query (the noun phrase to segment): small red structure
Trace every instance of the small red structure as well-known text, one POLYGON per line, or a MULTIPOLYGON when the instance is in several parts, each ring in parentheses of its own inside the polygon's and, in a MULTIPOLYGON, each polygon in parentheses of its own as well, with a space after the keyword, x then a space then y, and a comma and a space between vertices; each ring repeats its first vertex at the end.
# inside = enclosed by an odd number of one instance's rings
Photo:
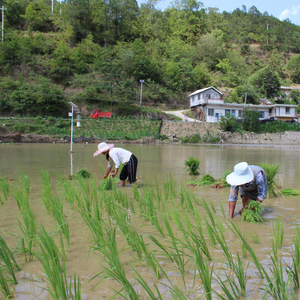
POLYGON ((91 115, 89 116, 94 119, 103 118, 112 118, 112 113, 110 112, 99 112, 99 109, 95 109, 97 110, 93 111, 91 115))

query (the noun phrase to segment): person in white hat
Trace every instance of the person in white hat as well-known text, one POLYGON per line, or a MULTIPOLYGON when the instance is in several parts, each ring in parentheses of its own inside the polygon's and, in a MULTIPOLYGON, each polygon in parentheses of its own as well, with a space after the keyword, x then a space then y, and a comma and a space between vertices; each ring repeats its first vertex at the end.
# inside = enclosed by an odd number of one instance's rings
POLYGON ((234 213, 236 205, 236 201, 238 200, 238 193, 240 193, 242 200, 243 207, 240 212, 247 206, 250 199, 261 202, 262 203, 266 197, 267 193, 267 176, 265 171, 261 167, 254 165, 250 165, 246 162, 240 162, 234 166, 234 172, 227 175, 226 180, 231 186, 229 201, 229 214, 230 218, 233 218, 234 213))
POLYGON ((120 185, 125 187, 125 181, 128 177, 130 184, 134 183, 137 180, 136 177, 138 161, 135 155, 131 152, 122 148, 114 147, 114 144, 108 144, 104 142, 100 142, 102 143, 98 144, 97 150, 93 155, 94 157, 100 154, 106 155, 106 159, 108 160, 108 166, 105 174, 102 178, 106 178, 110 175, 114 178, 117 174, 121 164, 125 164, 120 174, 120 185), (115 170, 111 172, 113 165, 115 165, 115 170))

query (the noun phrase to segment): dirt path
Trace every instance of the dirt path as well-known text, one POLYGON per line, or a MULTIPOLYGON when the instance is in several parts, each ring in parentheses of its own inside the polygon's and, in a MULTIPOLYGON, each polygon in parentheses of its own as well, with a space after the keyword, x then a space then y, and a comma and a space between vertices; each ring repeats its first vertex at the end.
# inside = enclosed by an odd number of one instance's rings
MULTIPOLYGON (((182 113, 187 111, 187 109, 184 110, 176 111, 164 111, 164 113, 169 114, 171 114, 181 118, 184 122, 185 120, 185 114, 182 113)), ((187 121, 190 122, 201 122, 197 120, 196 119, 190 118, 188 116, 187 121)))

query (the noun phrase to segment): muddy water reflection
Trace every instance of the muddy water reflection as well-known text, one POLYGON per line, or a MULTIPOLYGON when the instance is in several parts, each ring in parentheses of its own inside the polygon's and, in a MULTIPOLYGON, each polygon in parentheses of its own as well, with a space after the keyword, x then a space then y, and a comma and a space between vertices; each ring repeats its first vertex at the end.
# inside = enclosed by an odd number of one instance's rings
MULTIPOLYGON (((117 146, 123 147, 133 152, 139 158, 138 175, 141 179, 140 184, 148 188, 155 185, 155 179, 162 183, 171 174, 179 189, 180 184, 184 184, 188 181, 197 178, 189 176, 184 168, 184 161, 190 156, 198 157, 201 161, 200 168, 201 174, 210 174, 216 178, 220 178, 227 169, 231 170, 235 164, 241 161, 246 161, 251 164, 259 164, 263 162, 274 164, 280 164, 279 182, 283 187, 300 189, 300 149, 290 147, 226 146, 172 145, 139 145, 126 144, 117 146)), ((18 179, 21 172, 25 173, 29 176, 31 185, 31 195, 30 200, 38 221, 51 230, 56 226, 51 216, 46 213, 40 196, 42 187, 40 170, 44 169, 49 172, 53 183, 57 182, 57 174, 68 175, 86 167, 100 183, 101 177, 99 165, 105 168, 106 164, 104 157, 100 156, 96 159, 92 155, 96 148, 96 144, 74 145, 72 159, 69 153, 70 145, 60 144, 28 144, 24 145, 2 145, 0 149, 1 163, 0 175, 12 179, 18 179)), ((267 199, 264 203, 264 217, 271 222, 264 224, 249 224, 241 223, 239 215, 234 218, 234 222, 238 223, 243 232, 247 233, 249 243, 253 234, 258 234, 260 238, 260 244, 250 243, 266 269, 270 266, 270 257, 269 253, 272 249, 273 229, 272 225, 278 214, 285 225, 284 244, 280 254, 286 263, 291 264, 290 250, 293 243, 293 235, 295 224, 300 222, 299 217, 294 213, 300 210, 300 197, 279 197, 267 199)), ((102 270, 98 258, 92 255, 86 256, 90 245, 88 239, 90 233, 79 214, 66 205, 65 214, 69 222, 70 230, 71 250, 66 263, 67 273, 71 275, 75 272, 81 276, 83 299, 107 299, 114 294, 110 288, 120 288, 113 279, 107 279, 98 287, 94 290, 97 280, 88 283, 89 279, 102 270)), ((25 264, 20 256, 20 262, 22 270, 18 275, 19 284, 14 287, 16 299, 48 299, 50 295, 45 291, 44 272, 37 260, 25 264)), ((14 234, 20 234, 16 224, 20 216, 15 200, 11 196, 9 200, 2 205, 0 213, 1 230, 14 234)), ((215 190, 209 187, 188 188, 195 194, 197 199, 203 198, 214 203, 218 214, 222 218, 220 204, 224 206, 226 214, 228 213, 228 189, 215 190)), ((251 262, 248 272, 249 279, 247 289, 247 299, 261 299, 260 289, 262 282, 258 277, 255 266, 251 262)), ((140 235, 154 234, 158 236, 155 227, 145 224, 144 218, 138 217, 132 222, 140 235)), ((132 252, 127 248, 122 254, 122 262, 130 279, 134 274, 129 265, 133 260, 132 252)), ((241 251, 241 245, 231 231, 227 230, 226 239, 231 251, 235 255, 236 251, 241 251)), ((222 276, 223 266, 217 259, 224 260, 222 252, 211 247, 212 255, 214 259, 216 273, 222 276)), ((173 276, 183 290, 178 270, 165 259, 162 263, 165 267, 168 275, 173 276)), ((138 271, 151 283, 156 280, 148 269, 140 267, 138 271)), ((2 234, 10 247, 16 246, 18 240, 7 234, 2 234)), ((190 269, 186 276, 188 288, 193 284, 193 273, 190 269)), ((165 286, 160 285, 161 293, 166 292, 165 299, 173 299, 165 286)), ((125 244, 124 239, 119 232, 118 237, 118 244, 121 248, 125 244)), ((201 286, 201 282, 198 278, 194 287, 201 286)), ((132 194, 132 189, 127 189, 129 198, 132 194)), ((12 186, 17 181, 11 181, 12 186)), ((241 206, 239 201, 237 209, 241 206)), ((190 298, 194 298, 192 292, 190 298)))

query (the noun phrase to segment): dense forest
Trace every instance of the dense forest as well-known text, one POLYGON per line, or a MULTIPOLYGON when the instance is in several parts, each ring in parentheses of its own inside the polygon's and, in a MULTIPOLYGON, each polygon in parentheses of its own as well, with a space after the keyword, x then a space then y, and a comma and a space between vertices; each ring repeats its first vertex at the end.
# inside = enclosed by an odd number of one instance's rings
POLYGON ((0 46, 0 114, 8 116, 59 116, 66 115, 69 101, 73 101, 85 109, 86 113, 95 108, 126 113, 130 108, 139 108, 141 89, 140 80, 144 80, 142 92, 143 105, 164 108, 188 107, 187 95, 194 91, 211 85, 221 90, 227 102, 243 102, 247 92, 247 102, 255 104, 259 102, 259 98, 267 98, 274 102, 300 103, 300 95, 296 90, 292 92, 291 99, 286 99, 280 95, 280 85, 294 86, 300 83, 300 27, 287 20, 281 21, 265 12, 260 12, 255 6, 238 8, 232 12, 219 12, 217 8, 205 7, 203 3, 195 0, 179 0, 164 11, 156 9, 157 0, 150 0, 139 7, 135 0, 65 0, 61 2, 48 0, 0 0, 5 9, 3 40, 0 46))

